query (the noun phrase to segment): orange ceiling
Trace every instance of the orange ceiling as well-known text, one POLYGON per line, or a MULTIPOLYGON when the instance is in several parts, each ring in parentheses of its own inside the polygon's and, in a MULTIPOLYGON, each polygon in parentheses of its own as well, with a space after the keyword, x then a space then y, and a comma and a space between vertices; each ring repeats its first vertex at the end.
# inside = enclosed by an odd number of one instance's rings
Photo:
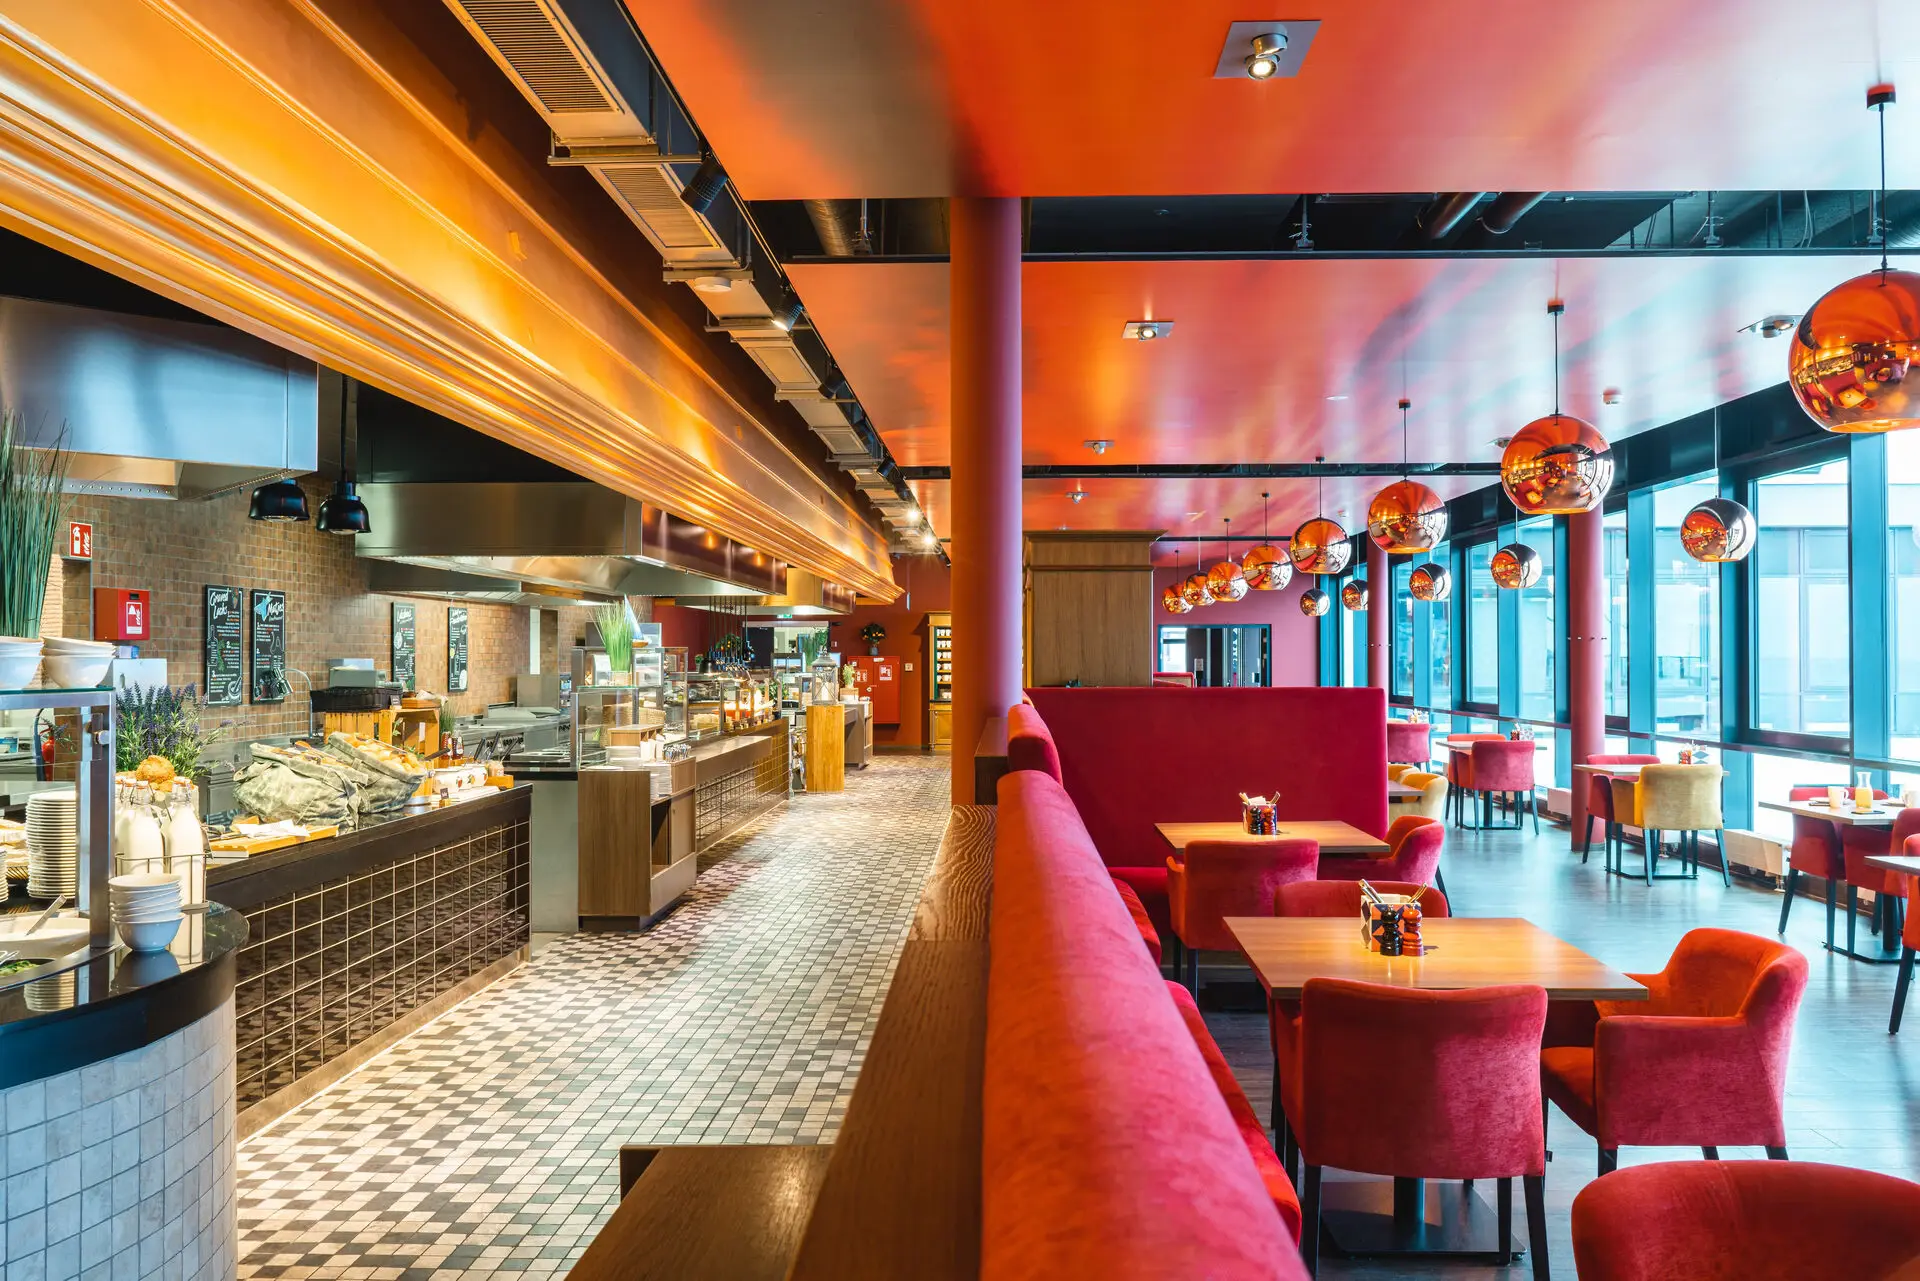
MULTIPOLYGON (((1412 399, 1408 455, 1416 461, 1496 461, 1492 440, 1553 408, 1552 333, 1544 303, 1564 297, 1562 404, 1618 439, 1782 381, 1788 343, 1738 331, 1769 313, 1799 313, 1832 284, 1875 265, 1874 258, 1685 258, 1028 263, 1023 269, 1024 453, 1028 464, 1398 460, 1400 396, 1412 399), (1126 320, 1171 319, 1172 335, 1147 345, 1120 338, 1126 320), (1098 460, 1082 444, 1092 437, 1115 442, 1098 460), (1620 404, 1602 404, 1607 389, 1621 392, 1620 404)), ((944 264, 851 263, 794 266, 791 272, 816 324, 900 464, 948 463, 947 269, 944 264)), ((1276 531, 1311 516, 1314 488, 1297 481, 1087 481, 1083 504, 1065 501, 1073 482, 1027 482, 1029 526, 1170 528, 1191 509, 1242 522, 1258 515, 1260 489, 1273 490, 1276 531)), ((1328 504, 1361 510, 1379 479, 1329 481, 1328 504)), ((1486 484, 1482 477, 1455 477, 1431 482, 1447 497, 1486 484)), ((928 492, 929 513, 945 531, 939 493, 928 492)))
MULTIPOLYGON (((1278 6, 1278 16, 1322 20, 1299 77, 1262 84, 1211 78, 1229 23, 1263 15, 1239 0, 811 0, 627 0, 636 19, 742 192, 752 199, 941 195, 956 192, 1034 196, 1318 191, 1763 189, 1868 186, 1876 156, 1863 90, 1880 79, 1920 86, 1920 5, 1910 0, 1585 0, 1579 4, 1530 0, 1341 0, 1338 4, 1278 6)), ((1920 127, 1894 116, 1892 186, 1920 187, 1920 127)))

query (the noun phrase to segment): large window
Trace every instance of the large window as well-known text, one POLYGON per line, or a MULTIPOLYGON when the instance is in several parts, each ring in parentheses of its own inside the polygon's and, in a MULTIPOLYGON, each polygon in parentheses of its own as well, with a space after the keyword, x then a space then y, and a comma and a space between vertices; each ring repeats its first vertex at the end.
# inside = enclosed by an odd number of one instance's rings
MULTIPOLYGON (((1367 638, 1366 615, 1347 608, 1341 598, 1341 591, 1345 583, 1337 579, 1323 578, 1316 581, 1332 597, 1331 610, 1337 615, 1342 641, 1342 661, 1341 684, 1349 687, 1364 686, 1368 683, 1367 672, 1367 638)), ((1354 581, 1365 582, 1364 577, 1356 576, 1354 581)))
POLYGON ((1628 673, 1628 571, 1626 513, 1622 510, 1605 515, 1603 519, 1603 552, 1608 596, 1606 637, 1602 647, 1605 685, 1605 715, 1623 718, 1629 716, 1628 673))
POLYGON ((1541 574, 1535 585, 1519 590, 1519 715, 1526 718, 1544 721, 1555 720, 1556 706, 1555 666, 1557 658, 1559 628, 1555 608, 1555 574, 1554 521, 1550 516, 1521 525, 1519 541, 1533 549, 1540 558, 1541 574))
POLYGON ((1892 756, 1906 760, 1920 759, 1920 433, 1901 432, 1887 436, 1889 550, 1888 565, 1893 577, 1889 644, 1892 756))
POLYGON ((1695 561, 1683 551, 1677 533, 1686 511, 1718 492, 1713 480, 1701 480, 1668 486, 1655 492, 1654 680, 1657 730, 1662 733, 1685 734, 1717 739, 1720 732, 1719 593, 1717 568, 1695 561))
POLYGON ((1498 589, 1492 580, 1490 566, 1494 545, 1490 542, 1469 547, 1466 554, 1466 583, 1456 585, 1456 590, 1465 592, 1468 656, 1466 691, 1466 702, 1487 706, 1497 705, 1499 690, 1498 589))
POLYGON ((1397 698, 1412 699, 1414 692, 1414 604, 1410 591, 1411 560, 1396 557, 1389 576, 1391 599, 1374 601, 1373 608, 1392 608, 1392 695, 1397 698))
POLYGON ((1755 645, 1753 729, 1796 734, 1845 736, 1850 728, 1850 623, 1847 461, 1836 461, 1762 478, 1756 484, 1755 513, 1760 532, 1754 554, 1757 565, 1757 624, 1755 645))
MULTIPOLYGON (((1424 618, 1429 642, 1429 697, 1432 708, 1452 707, 1453 653, 1452 616, 1454 605, 1451 594, 1447 600, 1430 603, 1420 603, 1417 607, 1420 616, 1424 618)), ((1447 548, 1436 548, 1432 556, 1433 562, 1445 566, 1452 562, 1447 548)))

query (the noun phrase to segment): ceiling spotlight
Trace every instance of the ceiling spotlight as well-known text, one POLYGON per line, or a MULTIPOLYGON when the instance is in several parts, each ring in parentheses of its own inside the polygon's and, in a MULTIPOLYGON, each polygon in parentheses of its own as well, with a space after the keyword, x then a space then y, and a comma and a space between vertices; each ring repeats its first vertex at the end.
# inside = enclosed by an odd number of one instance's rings
POLYGON ((1103 455, 1115 443, 1109 439, 1091 439, 1083 441, 1083 445, 1097 455, 1103 455))
POLYGON ((1071 502, 1077 505, 1083 501, 1088 495, 1088 491, 1077 488, 1068 492, 1066 496, 1071 502))
POLYGON ((804 311, 804 305, 789 285, 783 291, 771 314, 772 323, 778 329, 784 332, 790 331, 797 326, 804 311))
POLYGON ((938 545, 938 540, 937 536, 933 530, 929 529, 922 534, 922 545, 931 548, 938 545))
POLYGON ((713 153, 703 146, 698 167, 681 192, 681 200, 695 212, 704 214, 710 209, 725 188, 727 177, 713 153))
POLYGON ((1250 40, 1253 52, 1244 59, 1247 76, 1258 81, 1273 78, 1280 70, 1280 56, 1287 48, 1288 39, 1284 30, 1261 33, 1250 40))
POLYGON ((1330 402, 1337 402, 1349 400, 1348 394, 1332 394, 1327 396, 1323 399, 1330 402))
POLYGON ((1123 329, 1123 339, 1148 342, 1169 337, 1174 323, 1168 320, 1141 320, 1127 323, 1123 329))

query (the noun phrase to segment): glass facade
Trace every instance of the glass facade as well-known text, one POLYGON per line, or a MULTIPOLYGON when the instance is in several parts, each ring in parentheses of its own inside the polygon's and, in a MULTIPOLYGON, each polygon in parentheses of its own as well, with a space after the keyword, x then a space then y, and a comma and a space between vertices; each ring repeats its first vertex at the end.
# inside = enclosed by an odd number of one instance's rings
POLYGON ((1392 672, 1391 693, 1394 698, 1412 699, 1414 692, 1414 603, 1409 590, 1412 562, 1404 557, 1395 557, 1390 573, 1391 601, 1375 601, 1375 607, 1392 609, 1392 672))
POLYGON ((1760 533, 1753 557, 1757 567, 1757 625, 1753 683, 1755 730, 1844 737, 1849 732, 1851 659, 1849 590, 1848 463, 1841 459, 1816 466, 1765 476, 1756 482, 1754 510, 1760 533))
POLYGON ((1888 567, 1892 580, 1888 645, 1891 755, 1900 760, 1920 760, 1920 433, 1894 433, 1887 438, 1888 567))
MULTIPOLYGON (((1451 596, 1445 601, 1422 604, 1418 607, 1426 622, 1429 645, 1429 701, 1433 708, 1450 708, 1453 704, 1453 634, 1452 622, 1454 601, 1451 596)), ((1445 566, 1450 560, 1448 549, 1437 548, 1431 559, 1445 566)))
POLYGON ((1719 575, 1716 568, 1694 560, 1684 552, 1678 537, 1680 523, 1689 509, 1717 493, 1716 482, 1705 479, 1667 486, 1654 493, 1654 667, 1656 730, 1661 733, 1717 739, 1719 735, 1721 671, 1720 666, 1719 575))
POLYGON ((1468 547, 1466 554, 1466 582, 1455 584, 1455 591, 1465 595, 1468 656, 1465 702, 1489 706, 1497 705, 1499 690, 1498 589, 1491 578, 1490 565, 1495 546, 1491 541, 1468 547))
POLYGON ((1530 720, 1551 721, 1556 719, 1556 663, 1562 631, 1556 608, 1555 522, 1550 518, 1542 518, 1520 525, 1519 541, 1533 549, 1540 558, 1541 574, 1535 585, 1519 590, 1519 716, 1530 720))
POLYGON ((1629 714, 1628 691, 1628 563, 1626 514, 1624 510, 1607 514, 1603 519, 1603 560, 1607 583, 1607 633, 1602 647, 1605 685, 1605 713, 1610 717, 1626 718, 1629 714))

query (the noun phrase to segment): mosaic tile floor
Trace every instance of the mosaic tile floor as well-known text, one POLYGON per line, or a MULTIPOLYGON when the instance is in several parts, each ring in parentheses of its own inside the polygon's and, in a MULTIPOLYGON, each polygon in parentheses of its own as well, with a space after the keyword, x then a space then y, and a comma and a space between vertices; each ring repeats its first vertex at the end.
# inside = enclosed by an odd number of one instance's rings
POLYGON ((646 935, 573 935, 549 944, 524 968, 387 1052, 354 1077, 242 1145, 239 1158, 240 1277, 433 1279, 507 1273, 556 1276, 571 1267, 617 1199, 616 1154, 620 1143, 817 1143, 833 1141, 948 812, 948 759, 881 756, 840 794, 801 796, 743 831, 705 860, 697 887, 679 909, 646 935))

